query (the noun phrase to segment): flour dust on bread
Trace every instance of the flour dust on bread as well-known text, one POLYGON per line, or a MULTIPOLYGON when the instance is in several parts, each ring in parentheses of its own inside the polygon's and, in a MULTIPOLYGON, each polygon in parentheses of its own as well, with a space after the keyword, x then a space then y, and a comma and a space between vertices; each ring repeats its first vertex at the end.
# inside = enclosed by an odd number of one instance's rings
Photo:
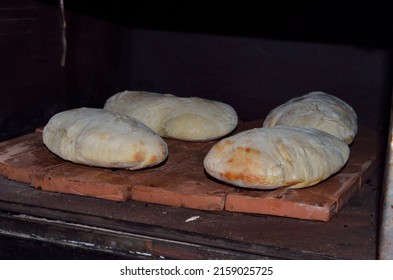
POLYGON ((126 117, 103 109, 83 108, 79 108, 62 112, 57 114, 52 117, 44 128, 43 133, 43 141, 49 150, 63 159, 77 163, 91 166, 128 169, 133 170, 153 166, 158 164, 165 160, 168 154, 167 146, 164 140, 138 120, 126 117))
POLYGON ((245 131, 223 139, 213 146, 204 159, 204 167, 208 174, 224 182, 240 187, 258 189, 273 189, 281 187, 299 188, 310 187, 327 178, 341 169, 347 161, 349 156, 349 147, 345 142, 323 131, 311 128, 277 127, 272 128, 257 128, 245 131))
POLYGON ((109 110, 135 118, 141 121, 159 135, 165 137, 189 141, 201 141, 217 139, 230 133, 236 128, 238 121, 237 112, 229 105, 221 102, 195 97, 178 97, 171 94, 164 94, 141 91, 125 91, 116 94, 109 98, 103 108, 109 110))
POLYGON ((329 133, 343 140, 348 144, 351 144, 357 132, 357 116, 353 108, 348 104, 342 100, 332 95, 319 91, 315 91, 299 97, 294 98, 279 106, 272 110, 265 119, 263 126, 266 127, 283 126, 298 127, 312 127, 329 133))

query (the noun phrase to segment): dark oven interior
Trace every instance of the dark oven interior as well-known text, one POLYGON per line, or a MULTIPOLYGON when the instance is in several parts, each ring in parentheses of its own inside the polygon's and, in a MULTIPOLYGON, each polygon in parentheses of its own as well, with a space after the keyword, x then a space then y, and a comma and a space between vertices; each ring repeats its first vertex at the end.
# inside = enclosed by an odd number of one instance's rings
MULTIPOLYGON (((195 96, 222 101, 233 106, 242 121, 263 119, 271 109, 289 99, 313 91, 323 91, 334 95, 349 103, 357 113, 360 124, 380 132, 384 139, 380 143, 384 150, 387 142, 392 90, 392 48, 393 42, 392 1, 318 1, 302 7, 295 1, 223 1, 76 1, 2 0, 0 4, 0 140, 4 141, 29 133, 42 126, 57 112, 78 107, 102 107, 108 97, 123 90, 142 90, 186 96, 195 96)), ((28 195, 20 197, 11 182, 2 183, 9 193, 0 199, 2 222, 15 218, 18 222, 10 232, 18 232, 27 236, 32 232, 30 222, 18 224, 23 217, 5 216, 6 211, 27 213, 105 227, 111 225, 114 229, 138 235, 110 235, 120 246, 137 246, 145 255, 131 256, 139 258, 165 253, 174 258, 191 258, 228 257, 225 250, 234 250, 239 258, 264 256, 276 258, 375 258, 377 254, 378 230, 378 211, 383 172, 383 163, 374 178, 361 183, 366 185, 349 204, 342 215, 325 224, 307 221, 251 215, 220 214, 204 212, 210 218, 200 223, 173 224, 168 215, 161 219, 157 213, 170 213, 182 220, 200 215, 189 210, 139 203, 131 203, 131 208, 140 214, 130 215, 124 204, 116 204, 72 196, 66 202, 58 203, 62 198, 53 194, 43 194, 27 189, 28 195), (277 232, 277 237, 257 231, 264 226, 277 232), (147 241, 139 236, 146 234, 159 238, 147 241), (303 240, 298 232, 306 232, 307 240, 303 240), (173 244, 166 239, 186 242, 173 244), (23 202, 14 203, 12 197, 23 202), (201 247, 187 246, 198 243, 201 247), (45 207, 41 205, 43 198, 46 202, 45 207), (223 227, 227 231, 216 231, 223 227)), ((54 240, 61 232, 79 241, 90 237, 105 246, 105 232, 91 232, 84 229, 72 230, 67 223, 61 226, 63 231, 52 230, 55 225, 39 220, 46 237, 50 231, 54 240)), ((83 256, 73 247, 72 251, 61 251, 61 256, 76 258, 83 256)), ((20 248, 26 258, 42 257, 36 249, 30 254, 20 248)), ((0 240, 0 250, 7 251, 12 258, 15 247, 8 250, 0 240)), ((57 259, 56 251, 44 257, 57 259)), ((116 257, 130 257, 117 250, 116 257)), ((11 227, 13 223, 3 222, 2 226, 11 227)), ((23 241, 21 247, 34 246, 23 241)))
POLYGON ((236 1, 201 1, 189 3, 178 1, 145 1, 128 6, 120 1, 93 2, 89 1, 64 1, 66 25, 64 29, 59 1, 3 0, 0 9, 2 22, 1 33, 1 79, 2 101, 0 109, 1 140, 22 134, 44 124, 55 112, 74 107, 101 107, 108 97, 122 90, 146 90, 185 96, 197 96, 220 100, 231 104, 243 120, 263 118, 273 107, 291 98, 317 89, 336 95, 351 104, 358 113, 360 122, 377 128, 387 126, 391 93, 391 40, 392 25, 389 19, 389 5, 383 1, 365 1, 354 6, 336 1, 305 7, 281 3, 257 5, 250 0, 240 4, 236 1), (63 44, 63 33, 65 31, 66 49, 63 44), (65 65, 60 65, 64 55, 65 65))

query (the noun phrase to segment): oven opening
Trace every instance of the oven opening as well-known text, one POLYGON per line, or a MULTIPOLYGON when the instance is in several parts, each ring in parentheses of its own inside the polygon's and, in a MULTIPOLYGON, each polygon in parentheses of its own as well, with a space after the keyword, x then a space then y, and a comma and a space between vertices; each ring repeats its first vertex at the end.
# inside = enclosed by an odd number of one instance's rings
MULTIPOLYGON (((14 238, 26 236, 40 242, 52 238, 66 256, 77 257, 68 250, 72 244, 63 241, 69 237, 78 241, 78 247, 88 256, 151 258, 289 258, 375 259, 390 250, 380 246, 386 238, 382 226, 390 213, 384 213, 385 190, 390 178, 388 168, 391 118, 393 25, 389 22, 392 15, 386 1, 369 1, 353 14, 353 6, 344 3, 316 4, 305 9, 292 4, 284 8, 280 3, 260 7, 255 3, 242 3, 234 1, 186 1, 143 1, 129 4, 124 1, 74 1, 17 0, 0 3, 0 90, 0 233, 11 232, 14 238), (224 103, 235 109, 239 122, 230 135, 261 127, 265 119, 272 110, 290 100, 316 91, 325 92, 349 104, 357 114, 358 133, 350 147, 348 162, 320 186, 304 189, 282 188, 271 190, 246 189, 231 182, 243 179, 250 168, 244 168, 239 172, 224 172, 214 177, 203 166, 205 156, 219 139, 189 142, 164 136, 169 156, 153 166, 133 171, 114 166, 92 166, 61 159, 43 145, 43 129, 56 114, 79 108, 103 109, 109 97, 124 91, 140 91, 174 95, 181 98, 195 97, 224 103), (37 239, 31 229, 35 224, 40 228, 37 239), (20 228, 11 228, 6 221, 16 221, 20 228), (269 234, 269 229, 280 233, 279 239, 269 234), (232 181, 223 183, 222 177, 232 181)), ((226 162, 245 166, 255 149, 244 148, 226 162)), ((283 148, 287 143, 281 140, 277 154, 287 156, 283 148)), ((293 173, 291 186, 297 186, 299 180, 293 173)), ((36 247, 29 256, 40 257, 36 247)))

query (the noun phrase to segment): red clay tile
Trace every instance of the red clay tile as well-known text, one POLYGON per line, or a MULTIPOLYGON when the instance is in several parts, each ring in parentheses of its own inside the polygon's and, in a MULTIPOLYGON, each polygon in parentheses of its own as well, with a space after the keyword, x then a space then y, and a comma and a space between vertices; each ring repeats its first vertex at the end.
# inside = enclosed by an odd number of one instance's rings
POLYGON ((193 181, 186 181, 179 183, 159 186, 140 185, 134 186, 132 190, 132 199, 140 201, 161 204, 182 207, 205 210, 223 210, 225 203, 225 196, 232 188, 218 184, 207 184, 203 182, 193 181))
POLYGON ((333 215, 336 205, 334 199, 322 196, 315 196, 301 190, 281 189, 283 190, 269 191, 246 191, 242 190, 234 191, 228 194, 226 199, 225 210, 233 212, 238 212, 260 214, 274 215, 311 220, 328 221, 333 215))
POLYGON ((224 206, 226 193, 230 191, 232 187, 212 181, 205 172, 203 162, 205 156, 215 142, 207 142, 195 143, 166 139, 168 146, 169 153, 168 160, 161 166, 144 171, 138 172, 142 182, 142 184, 134 186, 132 190, 132 199, 135 200, 160 204, 197 209, 210 210, 223 210, 224 206))
POLYGON ((336 214, 338 212, 360 187, 360 178, 359 174, 355 173, 339 173, 326 180, 316 186, 304 189, 305 192, 309 192, 312 196, 321 196, 325 197, 330 198, 335 201, 337 206, 332 214, 336 214))
POLYGON ((64 164, 64 161, 59 158, 55 155, 49 152, 46 147, 42 147, 33 150, 24 152, 16 155, 10 159, 6 161, 7 166, 6 175, 9 179, 30 184, 31 182, 31 174, 37 171, 58 165, 64 164))
MULTIPOLYGON (((154 167, 137 171, 115 170, 85 166, 64 161, 50 152, 42 143, 42 135, 39 131, 25 136, 0 143, 0 174, 14 180, 25 182, 43 190, 89 196, 118 201, 125 201, 131 199, 180 207, 184 207, 207 210, 222 210, 283 216, 312 220, 328 221, 351 197, 359 187, 361 180, 365 179, 371 171, 382 158, 381 147, 376 147, 377 139, 375 132, 361 127, 358 135, 351 147, 350 159, 345 167, 339 173, 316 186, 300 190, 282 189, 270 191, 250 190, 233 187, 213 179, 206 174, 203 165, 203 160, 206 154, 217 141, 203 142, 189 142, 167 139, 169 154, 168 159, 163 163, 154 167)), ((262 120, 245 123, 240 122, 238 128, 234 133, 262 125, 262 120)))
POLYGON ((10 179, 26 183, 29 183, 29 174, 30 170, 25 169, 30 167, 31 162, 28 162, 28 154, 37 149, 43 148, 42 139, 42 133, 32 133, 23 136, 0 143, 0 174, 10 179))
POLYGON ((64 163, 64 164, 48 169, 43 169, 34 173, 31 179, 31 184, 35 187, 47 191, 57 192, 87 196, 117 201, 126 201, 130 199, 132 185, 136 183, 128 176, 124 176, 122 172, 114 172, 110 169, 96 168, 70 163, 64 163))

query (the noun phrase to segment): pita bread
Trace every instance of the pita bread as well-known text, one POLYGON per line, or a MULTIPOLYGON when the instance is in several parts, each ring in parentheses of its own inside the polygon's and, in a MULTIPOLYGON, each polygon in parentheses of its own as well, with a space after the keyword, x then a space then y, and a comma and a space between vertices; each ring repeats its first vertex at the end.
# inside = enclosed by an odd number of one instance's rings
POLYGON ((272 128, 258 128, 245 131, 224 139, 215 144, 205 157, 204 164, 207 173, 220 180, 239 187, 261 189, 273 189, 281 187, 302 188, 314 185, 339 171, 347 162, 349 155, 349 147, 345 142, 325 132, 311 128, 276 127, 272 128))
POLYGON ((169 94, 163 94, 140 91, 125 91, 116 94, 108 99, 105 104, 104 109, 109 110, 135 118, 141 121, 159 135, 165 137, 189 141, 205 141, 219 138, 228 134, 236 128, 238 120, 235 110, 229 105, 221 102, 204 99, 196 97, 179 97, 169 94))
POLYGON ((63 159, 82 164, 93 166, 113 168, 121 168, 133 170, 151 166, 158 164, 166 158, 168 153, 167 146, 163 139, 157 135, 142 123, 134 119, 119 115, 109 111, 101 109, 83 108, 79 108, 62 112, 53 116, 43 130, 43 141, 48 149, 63 159))
POLYGON ((351 144, 357 132, 357 115, 352 107, 340 99, 332 95, 322 92, 317 91, 306 94, 306 95, 294 98, 279 106, 272 110, 265 119, 263 126, 266 127, 283 126, 298 127, 312 127, 324 131, 333 135, 344 141, 348 144, 351 144))

